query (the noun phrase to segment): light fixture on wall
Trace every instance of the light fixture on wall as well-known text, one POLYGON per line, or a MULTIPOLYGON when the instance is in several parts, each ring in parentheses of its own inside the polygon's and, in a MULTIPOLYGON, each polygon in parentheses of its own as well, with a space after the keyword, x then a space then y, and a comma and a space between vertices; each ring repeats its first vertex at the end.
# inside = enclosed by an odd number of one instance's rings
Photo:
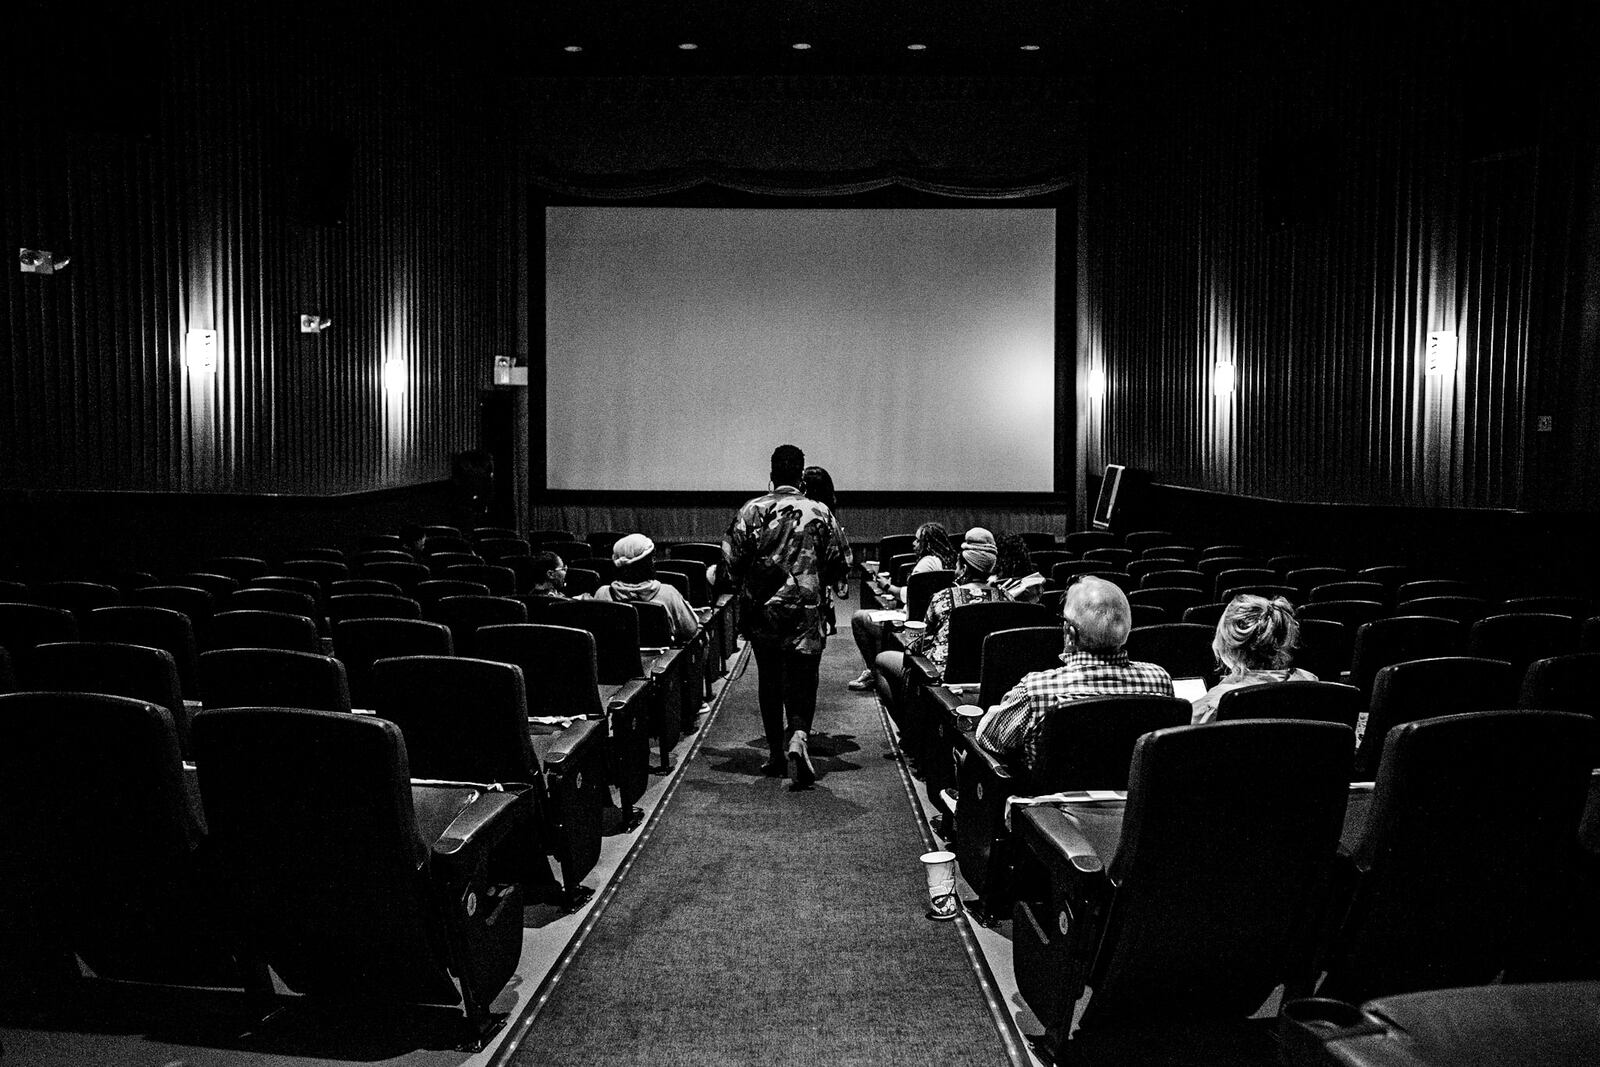
POLYGON ((1443 378, 1454 378, 1457 356, 1457 334, 1453 331, 1430 331, 1427 337, 1424 362, 1426 375, 1430 377, 1443 378))
POLYGON ((1099 401, 1103 399, 1106 391, 1106 379, 1104 371, 1098 367, 1090 371, 1087 378, 1087 394, 1090 400, 1099 401))
POLYGON ((192 329, 187 332, 185 352, 187 368, 194 373, 214 373, 216 365, 217 331, 208 329, 192 329))
POLYGON ((301 314, 300 319, 300 332, 305 333, 319 333, 331 326, 332 318, 316 314, 301 314))
POLYGON ((1219 398, 1224 398, 1229 396, 1233 393, 1235 381, 1235 370, 1233 362, 1219 361, 1214 365, 1213 386, 1214 395, 1219 398))
POLYGON ((406 364, 403 359, 396 357, 387 360, 384 365, 383 372, 384 389, 386 393, 398 396, 404 394, 406 390, 406 364))
POLYGON ((46 275, 54 274, 65 268, 71 261, 70 255, 62 255, 48 250, 19 247, 19 270, 23 273, 32 273, 46 275))

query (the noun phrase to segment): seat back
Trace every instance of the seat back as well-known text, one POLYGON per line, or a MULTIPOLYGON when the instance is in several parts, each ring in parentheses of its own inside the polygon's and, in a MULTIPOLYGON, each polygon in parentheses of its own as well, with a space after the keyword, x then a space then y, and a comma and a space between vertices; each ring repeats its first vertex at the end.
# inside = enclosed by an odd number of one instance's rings
POLYGON ((683 561, 695 561, 707 566, 719 564, 723 561, 721 545, 701 542, 690 542, 671 546, 669 553, 671 559, 683 561))
POLYGON ((1467 639, 1467 655, 1508 660, 1511 664, 1514 676, 1521 679, 1531 661, 1578 652, 1579 627, 1576 620, 1566 615, 1543 613, 1490 614, 1472 624, 1467 639))
MULTIPOLYGON (((225 611, 251 610, 276 612, 298 615, 308 619, 315 619, 319 614, 315 597, 304 593, 283 589, 260 587, 248 587, 236 591, 219 602, 225 611)), ((211 644, 208 637, 206 644, 211 644)))
POLYGON ((58 692, 71 691, 104 693, 156 704, 168 713, 184 756, 189 755, 189 721, 173 656, 161 649, 138 644, 107 641, 73 641, 38 645, 23 656, 18 668, 23 689, 58 692))
POLYGON ((599 696, 594 636, 589 632, 578 628, 531 623, 487 625, 478 631, 477 651, 479 658, 517 665, 523 673, 529 716, 574 716, 593 719, 604 718, 599 696))
POLYGON ((645 676, 639 648, 639 615, 631 605, 595 600, 559 600, 552 602, 543 614, 542 622, 585 630, 592 634, 595 641, 598 678, 601 684, 613 685, 645 676))
POLYGON ((876 559, 885 567, 893 557, 913 553, 915 544, 915 534, 894 534, 880 537, 878 542, 876 559))
POLYGON ((1557 710, 1584 713, 1600 719, 1600 689, 1596 685, 1596 679, 1600 677, 1600 653, 1590 652, 1555 656, 1536 660, 1529 664, 1522 679, 1518 707, 1525 709, 1557 710))
POLYGON ((1309 602, 1322 602, 1336 600, 1365 600, 1383 603, 1387 600, 1387 589, 1381 582, 1355 579, 1342 579, 1314 586, 1307 591, 1306 598, 1309 602))
POLYGON ((486 625, 528 622, 528 608, 522 601, 509 597, 478 595, 447 596, 434 604, 429 612, 429 619, 446 624, 450 628, 457 655, 474 655, 475 634, 479 627, 486 625))
POLYGON ((597 571, 582 567, 570 567, 567 572, 565 591, 569 596, 575 597, 587 595, 592 596, 602 585, 601 576, 597 571))
POLYGON ((985 638, 996 632, 1024 627, 1053 627, 1056 620, 1050 610, 1038 604, 1009 601, 965 603, 952 609, 946 623, 949 628, 946 660, 943 677, 950 682, 969 683, 980 679, 985 638))
POLYGON ((510 596, 516 591, 516 574, 510 568, 491 563, 455 564, 445 569, 443 577, 479 582, 486 586, 490 594, 500 596, 510 596))
POLYGON ((195 740, 199 782, 207 813, 213 867, 247 953, 268 963, 290 989, 303 993, 457 1003, 460 997, 445 968, 445 951, 428 882, 429 853, 418 832, 405 744, 399 726, 381 718, 293 708, 252 707, 205 712, 195 718, 195 740))
POLYGON ((243 582, 260 575, 268 573, 269 564, 264 558, 238 555, 218 556, 204 561, 199 569, 206 572, 226 575, 243 582))
POLYGON ((375 578, 394 582, 407 592, 415 589, 418 584, 431 578, 433 574, 426 565, 409 559, 385 559, 359 564, 355 572, 357 576, 375 578))
POLYGON ((140 604, 126 604, 91 611, 85 621, 83 633, 86 640, 120 642, 146 645, 164 650, 172 656, 178 674, 183 699, 199 700, 198 669, 198 653, 192 624, 188 616, 174 609, 140 604))
POLYGON ((316 558, 304 558, 285 560, 279 568, 285 575, 302 578, 316 582, 320 588, 325 588, 333 582, 349 577, 351 573, 349 566, 345 562, 316 558))
POLYGON ((1119 569, 1123 567, 1134 558, 1134 550, 1118 546, 1102 546, 1085 550, 1081 554, 1082 559, 1101 563, 1111 569, 1119 569))
MULTIPOLYGON (((1321 565, 1293 569, 1284 574, 1283 581, 1287 584, 1294 586, 1300 591, 1302 600, 1314 589, 1327 584, 1332 584, 1353 578, 1348 571, 1341 567, 1321 565)), ((1385 588, 1380 596, 1334 596, 1320 597, 1316 599, 1370 599, 1387 600, 1387 592, 1385 588)))
POLYGON ((1048 712, 1042 720, 1037 759, 1030 788, 1040 793, 1070 790, 1120 790, 1128 788, 1130 762, 1136 740, 1150 731, 1189 724, 1192 712, 1190 702, 1175 697, 1118 695, 1068 701, 1048 712))
POLYGON ((1141 551, 1145 548, 1172 543, 1177 540, 1177 535, 1171 531, 1151 529, 1129 531, 1123 535, 1122 541, 1125 546, 1136 551, 1141 551))
POLYGON ((598 553, 586 542, 573 540, 546 542, 539 550, 552 552, 569 564, 575 561, 602 558, 610 562, 610 544, 603 551, 598 553))
POLYGON ((1333 600, 1306 604, 1299 607, 1297 614, 1301 620, 1312 619, 1328 620, 1342 623, 1352 632, 1361 625, 1383 617, 1388 613, 1383 603, 1369 600, 1333 600))
POLYGON ((370 709, 372 697, 370 681, 372 665, 377 659, 416 655, 448 656, 454 654, 452 635, 448 627, 441 623, 416 619, 380 618, 357 618, 333 623, 332 636, 335 655, 345 667, 352 700, 355 707, 370 709))
POLYGON ((425 614, 437 603, 445 597, 467 595, 490 596, 489 587, 484 583, 461 578, 431 579, 418 583, 411 594, 421 605, 425 614))
POLYGON ((1082 1019, 1085 1029, 1162 1021, 1246 1019, 1287 976, 1294 948, 1302 940, 1321 897, 1338 844, 1345 808, 1351 735, 1348 728, 1328 723, 1259 720, 1179 727, 1145 734, 1134 748, 1122 836, 1110 873, 1115 890, 1090 980, 1094 993, 1082 1019))
POLYGON ((1047 625, 1029 626, 995 630, 983 636, 978 705, 987 708, 999 703, 1005 694, 1028 673, 1052 669, 1057 666, 1064 646, 1062 628, 1053 623, 1047 625))
POLYGON ((123 602, 123 592, 113 585, 84 581, 64 580, 38 583, 32 588, 31 599, 36 603, 68 610, 81 622, 86 613, 96 608, 115 605, 123 602))
POLYGON ((1131 606, 1144 606, 1158 608, 1175 622, 1187 608, 1203 603, 1207 595, 1199 589, 1185 586, 1169 586, 1167 587, 1147 587, 1133 590, 1127 594, 1131 606))
MULTIPOLYGON (((216 947, 206 905, 211 895, 200 891, 193 859, 202 836, 186 793, 176 731, 168 711, 152 702, 112 695, 65 691, 0 695, 0 817, 7 829, 0 837, 0 907, 0 986, 76 954, 103 978, 238 985, 225 953, 216 947)), ((75 960, 67 973, 79 974, 75 960)))
POLYGON ((1336 723, 1350 728, 1353 755, 1354 732, 1361 714, 1367 707, 1365 696, 1354 686, 1329 681, 1282 681, 1243 686, 1228 691, 1218 698, 1215 721, 1266 719, 1300 720, 1336 723))
POLYGON ((1190 569, 1164 569, 1148 573, 1139 578, 1139 588, 1146 589, 1175 587, 1193 589, 1197 595, 1195 603, 1205 598, 1210 587, 1208 580, 1201 571, 1190 569))
POLYGON ((1214 631, 1228 605, 1227 602, 1216 601, 1192 606, 1184 609, 1179 621, 1207 626, 1214 631))
POLYGON ((387 580, 374 578, 348 578, 330 583, 328 590, 329 596, 356 593, 380 593, 394 595, 403 595, 403 591, 398 584, 387 580))
POLYGON ((1467 582, 1456 579, 1425 578, 1401 582, 1396 588, 1396 601, 1401 602, 1415 599, 1439 596, 1470 596, 1474 594, 1472 586, 1467 582))
POLYGON ((1064 535, 1063 544, 1065 548, 1078 554, 1081 558, 1085 552, 1100 547, 1116 547, 1118 537, 1109 531, 1098 530, 1070 531, 1064 535))
POLYGON ((413 597, 376 593, 352 593, 330 597, 328 601, 328 615, 331 623, 349 619, 380 617, 417 619, 422 617, 422 605, 413 597))
POLYGON ((1129 657, 1134 660, 1154 663, 1166 669, 1172 677, 1205 677, 1216 673, 1216 661, 1211 646, 1216 628, 1196 623, 1178 622, 1135 628, 1129 632, 1126 647, 1129 657))
POLYGON ((377 660, 372 667, 373 711, 398 725, 404 734, 412 774, 420 778, 487 783, 534 783, 540 770, 528 733, 528 711, 522 669, 511 663, 450 656, 410 656, 377 660))
MULTIPOLYGON (((324 588, 313 579, 289 575, 264 575, 250 580, 245 587, 252 588, 267 588, 282 589, 309 595, 315 600, 320 600, 324 588)), ((218 599, 219 604, 223 599, 220 595, 218 599)), ((344 579, 340 581, 354 581, 351 579, 344 579)), ((330 583, 330 588, 337 583, 330 583)))
MULTIPOLYGON (((1417 598, 1403 599, 1397 605, 1395 614, 1428 615, 1455 619, 1469 626, 1489 613, 1490 609, 1489 601, 1481 597, 1462 595, 1439 595, 1417 598)), ((1400 596, 1405 596, 1403 588, 1400 596)))
POLYGON ((1370 698, 1368 719, 1357 756, 1356 773, 1361 779, 1371 779, 1377 770, 1385 738, 1396 725, 1434 716, 1513 707, 1518 679, 1514 677, 1509 663, 1502 660, 1452 656, 1420 659, 1388 665, 1378 671, 1370 698))
POLYGON ((1576 621, 1586 618, 1590 613, 1591 602, 1585 597, 1563 595, 1536 595, 1532 596, 1518 596, 1509 598, 1493 609, 1496 614, 1529 613, 1538 613, 1564 615, 1576 621))
POLYGON ((246 648, 208 651, 200 655, 200 688, 206 709, 269 706, 349 712, 352 706, 344 666, 334 657, 278 649, 246 648))
POLYGON ((904 581, 906 592, 906 609, 907 619, 922 621, 926 616, 927 610, 934 594, 953 585, 955 578, 955 571, 941 568, 906 575, 904 581))
POLYGON ((0 647, 10 652, 14 658, 20 658, 22 653, 38 644, 77 640, 79 636, 79 624, 72 612, 65 608, 18 602, 0 602, 0 647))
POLYGON ((275 611, 241 609, 221 612, 212 617, 208 644, 215 649, 259 647, 315 653, 320 651, 321 645, 316 623, 307 616, 275 611))
POLYGON ((1313 673, 1320 681, 1338 681, 1350 667, 1351 660, 1352 632, 1344 623, 1325 619, 1302 619, 1297 646, 1294 653, 1294 665, 1313 673))
POLYGON ((1103 570, 1102 565, 1094 561, 1084 560, 1071 560, 1053 564, 1049 571, 1048 575, 1050 582, 1054 585, 1065 587, 1076 577, 1082 574, 1093 573, 1103 570))
POLYGON ((665 606, 657 602, 625 601, 637 612, 639 623, 638 641, 641 648, 667 648, 672 645, 671 618, 665 606))
POLYGON ((1392 664, 1417 659, 1459 655, 1463 650, 1466 631, 1458 621, 1434 616, 1411 616, 1407 615, 1378 619, 1361 625, 1355 632, 1350 681, 1369 698, 1378 671, 1392 664))
POLYGON ((1498 710, 1420 719, 1395 726, 1387 736, 1368 819, 1353 856, 1360 875, 1350 909, 1328 960, 1327 994, 1355 1001, 1392 992, 1481 984, 1550 946, 1550 938, 1563 936, 1570 861, 1588 787, 1591 755, 1600 743, 1600 724, 1590 717, 1563 712, 1498 710))
POLYGON ((706 576, 706 567, 695 560, 661 560, 656 563, 657 577, 678 587, 691 607, 703 607, 711 604, 711 592, 706 576), (680 576, 683 580, 681 584, 676 580, 680 576))
POLYGON ((0 647, 0 693, 8 693, 16 690, 16 676, 9 653, 4 647, 0 647))
POLYGON ((1248 585, 1269 584, 1279 583, 1279 573, 1269 567, 1241 567, 1222 571, 1216 574, 1213 587, 1214 595, 1219 599, 1231 599, 1223 595, 1227 590, 1248 585))

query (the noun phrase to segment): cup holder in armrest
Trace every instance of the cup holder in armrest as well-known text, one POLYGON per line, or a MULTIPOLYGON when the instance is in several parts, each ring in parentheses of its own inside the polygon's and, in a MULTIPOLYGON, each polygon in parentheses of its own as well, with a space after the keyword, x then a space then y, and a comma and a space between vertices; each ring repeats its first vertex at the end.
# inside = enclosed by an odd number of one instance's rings
POLYGON ((1387 1028, 1356 1006, 1341 1000, 1317 997, 1292 1000, 1284 1004, 1279 1015, 1279 1034, 1282 1042, 1285 1064, 1324 1063, 1323 1048, 1329 1041, 1357 1036, 1387 1033, 1387 1028))

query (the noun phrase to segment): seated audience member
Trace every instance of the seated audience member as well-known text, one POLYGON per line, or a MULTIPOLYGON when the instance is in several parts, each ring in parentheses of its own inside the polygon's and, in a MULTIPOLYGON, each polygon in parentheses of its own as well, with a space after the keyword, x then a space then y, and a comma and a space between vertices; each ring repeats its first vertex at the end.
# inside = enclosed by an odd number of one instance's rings
POLYGON ((615 580, 596 591, 595 599, 626 603, 653 602, 662 604, 668 611, 673 642, 678 645, 691 639, 699 628, 699 618, 675 587, 661 583, 655 576, 654 542, 644 534, 630 534, 618 540, 613 547, 613 559, 616 569, 615 580))
POLYGON ((1172 695, 1172 681, 1166 670, 1157 665, 1130 660, 1124 647, 1131 625, 1131 608, 1122 589, 1101 579, 1083 576, 1065 591, 1063 609, 1065 651, 1060 668, 1027 674, 979 722, 975 737, 984 748, 1027 773, 1036 766, 1040 723, 1052 710, 1076 699, 1116 695, 1172 695))
MULTIPOLYGON (((873 689, 876 658, 882 647, 883 624, 887 621, 905 621, 906 615, 902 609, 863 609, 853 613, 851 624, 853 635, 866 667, 848 687, 854 690, 873 689)), ((954 569, 957 553, 942 524, 931 522, 919 526, 914 535, 913 552, 919 557, 909 573, 941 569, 954 569)), ((905 587, 891 585, 887 570, 880 570, 879 589, 895 596, 903 608, 906 594, 905 587)), ((889 561, 879 561, 885 568, 889 561)))
POLYGON ((1219 620, 1212 647, 1224 675, 1219 683, 1193 702, 1192 722, 1198 724, 1212 721, 1220 697, 1229 690, 1265 682, 1288 681, 1317 681, 1316 675, 1292 666, 1293 652, 1297 643, 1299 627, 1293 607, 1287 599, 1279 597, 1269 600, 1261 596, 1242 594, 1232 600, 1219 620))
MULTIPOLYGON (((934 594, 925 616, 926 629, 910 651, 925 654, 937 672, 931 680, 936 682, 941 678, 948 655, 949 628, 947 624, 953 608, 971 603, 1001 601, 1005 595, 988 582, 997 560, 993 536, 984 528, 972 528, 961 546, 961 555, 956 569, 955 584, 934 594)), ((905 673, 904 654, 897 652, 881 652, 876 659, 876 670, 898 677, 905 673)))
POLYGON ((537 554, 533 557, 531 570, 533 581, 528 595, 564 599, 568 598, 564 590, 568 570, 563 560, 554 553, 546 551, 537 554))
POLYGON ((1036 567, 1030 557, 1026 542, 1019 534, 1010 534, 1000 539, 998 546, 998 560, 994 575, 991 580, 992 584, 1013 601, 1033 603, 1039 602, 1041 590, 1046 578, 1036 567))
POLYGON ((833 481, 828 471, 820 466, 807 466, 803 470, 800 489, 807 498, 825 505, 833 515, 840 532, 840 541, 844 556, 845 576, 830 585, 825 585, 822 590, 822 613, 827 633, 831 635, 837 631, 834 599, 848 596, 848 573, 854 562, 853 553, 849 539, 839 515, 833 481))

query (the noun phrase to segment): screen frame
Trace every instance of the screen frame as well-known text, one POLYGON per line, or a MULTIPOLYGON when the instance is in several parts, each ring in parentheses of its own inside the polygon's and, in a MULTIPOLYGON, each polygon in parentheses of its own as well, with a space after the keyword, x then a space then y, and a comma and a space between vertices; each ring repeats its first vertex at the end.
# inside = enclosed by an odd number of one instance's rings
POLYGON ((546 249, 545 208, 575 206, 797 209, 922 208, 951 209, 1048 208, 1055 209, 1055 337, 1053 459, 1052 490, 1045 492, 950 492, 857 490, 838 493, 850 506, 913 507, 921 505, 1056 506, 1072 503, 1076 492, 1075 376, 1077 337, 1078 213, 1075 187, 1040 194, 1010 197, 943 196, 893 184, 864 192, 806 195, 758 193, 705 183, 690 188, 648 197, 580 197, 531 187, 528 199, 527 254, 528 325, 529 491, 531 505, 735 506, 766 485, 759 472, 752 470, 750 490, 590 490, 550 488, 548 470, 547 423, 546 249))

